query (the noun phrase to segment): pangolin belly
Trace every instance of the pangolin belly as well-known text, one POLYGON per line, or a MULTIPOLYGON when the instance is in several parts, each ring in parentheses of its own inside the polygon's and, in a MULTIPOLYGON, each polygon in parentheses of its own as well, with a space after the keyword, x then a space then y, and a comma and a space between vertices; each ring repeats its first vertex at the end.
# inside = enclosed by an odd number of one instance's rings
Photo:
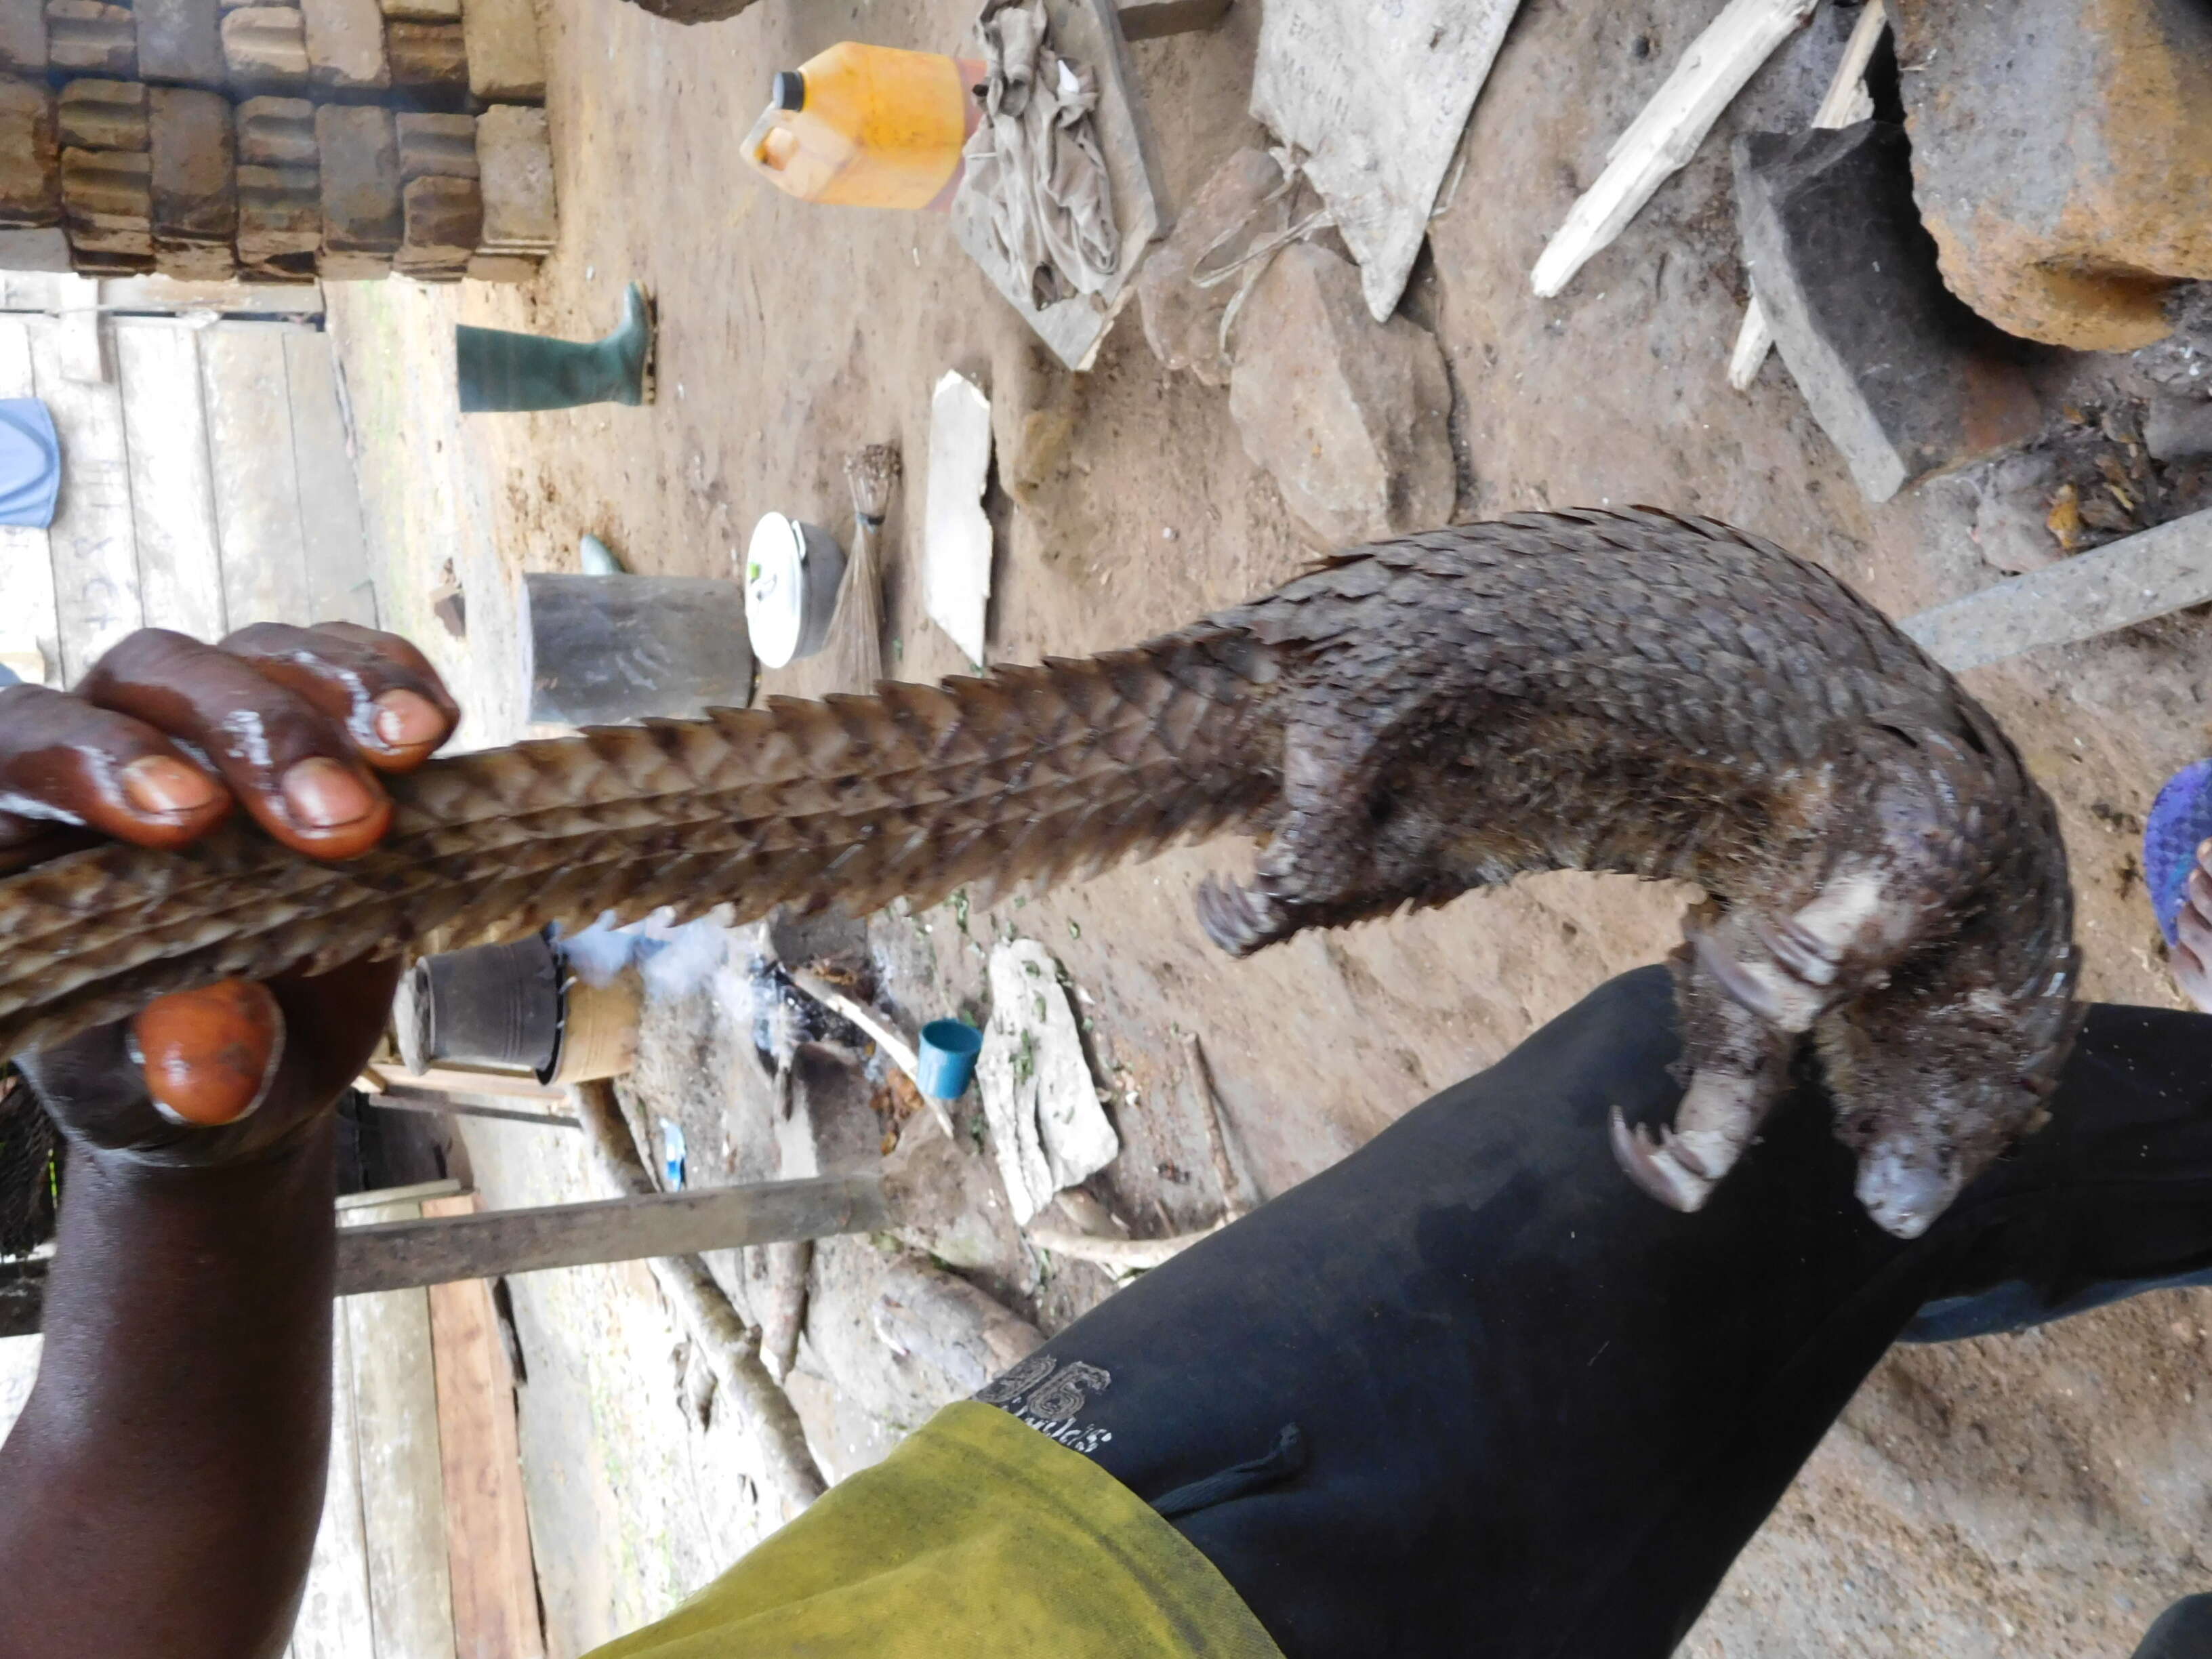
POLYGON ((744 919, 782 904, 866 913, 900 897, 927 905, 963 886, 1054 882, 1224 830, 1261 838, 1253 876, 1200 889, 1200 919, 1215 942, 1240 956, 1297 933, 1434 904, 1531 870, 1574 868, 1694 881, 1705 890, 1674 958, 1690 1084, 1674 1127, 1657 1138, 1615 1124, 1614 1149, 1635 1178, 1670 1204, 1696 1208, 1749 1141, 1808 1035, 1819 1048, 1842 1137, 1860 1156, 1859 1197, 1879 1224, 1911 1237, 2038 1115, 2076 1025, 2070 893, 2053 810, 1988 714, 1877 611, 1821 569, 1726 526, 1643 510, 1521 515, 1352 550, 1274 593, 1134 648, 944 683, 607 730, 439 761, 392 783, 397 822, 377 851, 337 866, 299 859, 240 826, 179 854, 104 846, 0 880, 0 1054, 32 1050, 191 985, 519 935, 544 925, 731 906, 744 919))

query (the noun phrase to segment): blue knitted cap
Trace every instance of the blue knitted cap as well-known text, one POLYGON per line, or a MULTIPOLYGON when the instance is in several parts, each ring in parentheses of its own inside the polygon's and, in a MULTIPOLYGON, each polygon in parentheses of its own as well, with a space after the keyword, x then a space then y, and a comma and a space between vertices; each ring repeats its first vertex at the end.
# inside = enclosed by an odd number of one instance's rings
POLYGON ((2197 848, 2212 836, 2212 758, 2188 766, 2168 781, 2157 797, 2146 825, 2143 860, 2147 884, 2157 919, 2170 946, 2178 941, 2176 924, 2188 876, 2196 866, 2197 848))

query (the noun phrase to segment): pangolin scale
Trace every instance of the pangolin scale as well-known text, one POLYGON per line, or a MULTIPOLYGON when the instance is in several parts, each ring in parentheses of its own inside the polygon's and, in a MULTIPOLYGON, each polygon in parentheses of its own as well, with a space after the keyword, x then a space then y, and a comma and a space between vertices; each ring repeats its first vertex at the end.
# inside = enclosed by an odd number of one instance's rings
POLYGON ((392 784, 398 815, 380 849, 339 866, 317 865, 234 827, 182 854, 101 847, 0 880, 0 1054, 27 1051, 205 981, 514 936, 545 924, 732 905, 742 919, 783 904, 867 913, 900 896, 928 905, 962 886, 1054 882, 1230 829, 1263 840, 1252 879, 1200 888, 1200 918, 1214 940, 1240 956, 1312 926, 1343 926, 1549 868, 1609 871, 1700 884, 1675 961, 1690 1085, 1673 1128, 1656 1139, 1615 1123, 1614 1148, 1633 1176, 1668 1202, 1694 1209, 1750 1139, 1806 1032, 1817 1042, 1869 1213, 1910 1237, 2036 1117, 2076 1027, 2070 892, 2053 809, 1988 714, 1875 610, 1819 568, 1722 524, 1641 510, 1527 514, 1351 550, 1278 592, 1135 648, 919 686, 608 730, 437 761, 392 784))

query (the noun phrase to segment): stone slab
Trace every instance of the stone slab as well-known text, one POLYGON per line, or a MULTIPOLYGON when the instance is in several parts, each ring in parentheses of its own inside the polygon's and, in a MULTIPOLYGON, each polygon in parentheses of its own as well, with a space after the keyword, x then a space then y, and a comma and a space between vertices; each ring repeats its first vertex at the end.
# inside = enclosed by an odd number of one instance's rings
POLYGON ((46 0, 46 15, 48 58, 52 70, 135 77, 137 44, 135 21, 129 9, 94 0, 46 0))
POLYGON ((316 111, 325 255, 382 255, 386 264, 403 238, 403 210, 394 123, 390 111, 373 106, 321 106, 316 111))
POLYGON ((7 78, 0 81, 0 228, 32 228, 52 226, 61 218, 60 147, 58 141, 53 96, 46 86, 7 78))
POLYGON ((237 175, 239 216, 237 246, 240 259, 250 265, 263 265, 295 255, 313 255, 321 246, 322 213, 319 171, 313 167, 294 166, 273 167, 247 164, 240 166, 237 175))
POLYGON ((416 90, 447 90, 465 95, 469 88, 469 70, 463 28, 459 23, 392 20, 386 25, 387 60, 392 86, 416 90))
POLYGON ((134 0, 138 75, 146 82, 218 88, 225 83, 228 70, 221 38, 219 9, 203 0, 134 0))
POLYGON ((477 118, 477 145, 484 211, 483 252, 541 252, 550 249, 556 240, 558 226, 548 122, 544 109, 501 104, 486 110, 477 118))
POLYGON ((34 0, 10 0, 0 8, 0 72, 42 78, 49 66, 44 8, 34 0))
POLYGON ((1908 617, 1899 626, 1939 662, 1956 672, 1992 663, 2044 647, 2076 642, 2212 600, 2212 511, 2193 514, 1908 617))
POLYGON ((172 243, 228 245, 236 234, 235 145, 231 105, 222 94, 198 88, 155 87, 149 89, 148 102, 153 225, 158 252, 172 243))
POLYGON ((144 151, 149 143, 146 88, 143 83, 83 77, 66 83, 60 92, 56 112, 59 141, 65 147, 144 151))
POLYGON ((2026 337, 2082 350, 2134 350, 2170 331, 2162 301, 2178 281, 2212 278, 2212 12, 2192 0, 2014 0, 1996 8, 1941 0, 1893 0, 1899 60, 1915 67, 1900 77, 1923 212, 1951 289, 1999 327, 2026 337))
POLYGON ((27 228, 0 228, 0 270, 13 271, 64 272, 72 270, 71 252, 65 231, 58 227, 27 228))
POLYGON ((381 89, 392 84, 386 60, 384 16, 376 0, 301 0, 311 81, 318 87, 337 90, 381 89))
POLYGON ((479 179, 475 118, 464 114, 402 112, 396 118, 397 137, 403 180, 434 176, 479 179))
POLYGON ((1869 501, 1887 501, 1908 483, 2033 436, 2041 417, 2016 348, 1946 289, 1914 198, 1906 134, 1900 126, 1871 120, 1844 129, 1740 137, 1734 149, 1739 221, 1753 287, 1773 330, 1777 346, 1811 409, 1869 501))
POLYGON ((1124 37, 1132 41, 1157 39, 1212 27, 1226 15, 1232 0, 1117 0, 1116 9, 1124 37))
POLYGON ((308 100, 265 95, 243 100, 237 107, 238 151, 241 163, 262 167, 305 167, 312 169, 319 166, 313 105, 308 100))
POLYGON ((463 19, 464 9, 460 0, 382 0, 382 9, 388 20, 404 20, 432 22, 459 22, 463 19))
POLYGON ((252 5, 225 12, 222 21, 222 33, 231 86, 242 91, 283 93, 303 91, 308 84, 310 66, 301 11, 289 6, 252 5))
POLYGON ((467 0, 462 13, 471 92, 477 99, 489 103, 542 101, 545 94, 546 70, 532 0, 467 0))

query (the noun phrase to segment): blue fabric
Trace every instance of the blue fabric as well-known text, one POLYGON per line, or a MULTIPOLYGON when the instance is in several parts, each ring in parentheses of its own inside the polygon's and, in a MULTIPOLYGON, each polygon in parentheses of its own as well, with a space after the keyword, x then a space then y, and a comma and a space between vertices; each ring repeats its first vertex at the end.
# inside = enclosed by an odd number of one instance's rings
POLYGON ((2144 858, 2146 881, 2159 923, 2170 947, 2178 942, 2177 921, 2188 876, 2196 865, 2197 848, 2212 837, 2212 758, 2184 769, 2166 783, 2154 803, 2146 825, 2144 858))
POLYGON ((0 399, 0 525, 46 528, 53 519, 61 476, 61 454, 58 439, 50 412, 41 399, 0 399))

